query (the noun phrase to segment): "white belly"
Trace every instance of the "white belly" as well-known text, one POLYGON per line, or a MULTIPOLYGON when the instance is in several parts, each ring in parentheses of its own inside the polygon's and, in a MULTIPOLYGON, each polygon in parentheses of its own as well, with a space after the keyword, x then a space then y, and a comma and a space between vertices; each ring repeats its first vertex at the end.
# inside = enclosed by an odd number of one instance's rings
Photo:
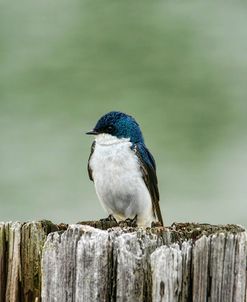
POLYGON ((90 161, 90 167, 92 171, 96 192, 102 204, 109 214, 111 214, 118 220, 133 218, 137 215, 137 225, 150 226, 152 221, 154 221, 151 198, 148 190, 143 180, 137 157, 130 148, 131 144, 129 140, 123 139, 119 140, 109 135, 97 135, 96 140, 95 149, 90 161))

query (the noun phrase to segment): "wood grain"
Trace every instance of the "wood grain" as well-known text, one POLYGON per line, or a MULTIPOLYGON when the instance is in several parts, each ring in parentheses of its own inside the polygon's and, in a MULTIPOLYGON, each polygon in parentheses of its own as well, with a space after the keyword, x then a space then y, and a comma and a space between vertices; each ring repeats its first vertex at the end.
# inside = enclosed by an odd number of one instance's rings
POLYGON ((45 301, 73 302, 86 301, 129 301, 206 302, 246 302, 246 231, 239 226, 233 225, 222 226, 203 224, 176 223, 167 228, 157 227, 146 229, 136 228, 123 225, 119 226, 114 222, 98 221, 84 222, 80 224, 70 225, 64 224, 56 225, 48 221, 26 223, 14 222, 0 223, 0 302, 45 301))

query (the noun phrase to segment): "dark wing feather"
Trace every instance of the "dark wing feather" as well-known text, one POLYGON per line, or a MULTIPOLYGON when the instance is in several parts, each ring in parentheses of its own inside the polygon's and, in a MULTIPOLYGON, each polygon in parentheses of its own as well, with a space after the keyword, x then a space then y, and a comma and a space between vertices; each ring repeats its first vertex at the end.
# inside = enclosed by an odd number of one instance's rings
POLYGON ((90 167, 90 160, 95 148, 95 141, 92 143, 90 155, 88 161, 88 167, 87 165, 89 178, 92 182, 93 180, 92 169, 90 167))
POLYGON ((162 215, 160 210, 159 201, 159 197, 158 182, 156 174, 156 167, 155 162, 153 157, 149 151, 145 146, 144 144, 140 143, 136 144, 134 144, 132 149, 138 157, 140 164, 141 169, 143 178, 151 196, 153 208, 154 213, 158 220, 162 225, 163 227, 163 222, 162 215))

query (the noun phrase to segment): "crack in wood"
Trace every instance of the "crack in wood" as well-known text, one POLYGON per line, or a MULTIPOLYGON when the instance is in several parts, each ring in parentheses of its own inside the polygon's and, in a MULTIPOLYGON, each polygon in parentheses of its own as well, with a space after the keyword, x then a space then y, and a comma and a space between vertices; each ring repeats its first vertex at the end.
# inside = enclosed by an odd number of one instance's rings
POLYGON ((47 221, 22 223, 16 222, 0 223, 0 302, 35 302, 44 301, 53 302, 103 301, 139 301, 198 302, 202 301, 237 302, 244 302, 246 298, 246 232, 242 227, 234 225, 219 226, 206 224, 184 223, 175 223, 169 227, 158 227, 143 229, 125 226, 120 228, 115 222, 89 221, 74 225, 61 224, 57 225, 47 221))

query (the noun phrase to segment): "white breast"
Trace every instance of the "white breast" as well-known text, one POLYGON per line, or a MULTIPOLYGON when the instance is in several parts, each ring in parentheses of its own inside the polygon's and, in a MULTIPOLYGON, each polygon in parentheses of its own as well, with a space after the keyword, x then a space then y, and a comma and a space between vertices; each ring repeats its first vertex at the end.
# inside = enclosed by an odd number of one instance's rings
POLYGON ((102 204, 109 214, 113 214, 116 219, 120 220, 128 218, 134 218, 136 214, 138 218, 137 222, 140 225, 149 226, 154 219, 153 215, 151 198, 148 190, 143 180, 137 157, 131 149, 131 142, 127 139, 119 139, 108 134, 101 134, 96 136, 96 140, 95 149, 89 164, 92 171, 96 192, 102 204))

